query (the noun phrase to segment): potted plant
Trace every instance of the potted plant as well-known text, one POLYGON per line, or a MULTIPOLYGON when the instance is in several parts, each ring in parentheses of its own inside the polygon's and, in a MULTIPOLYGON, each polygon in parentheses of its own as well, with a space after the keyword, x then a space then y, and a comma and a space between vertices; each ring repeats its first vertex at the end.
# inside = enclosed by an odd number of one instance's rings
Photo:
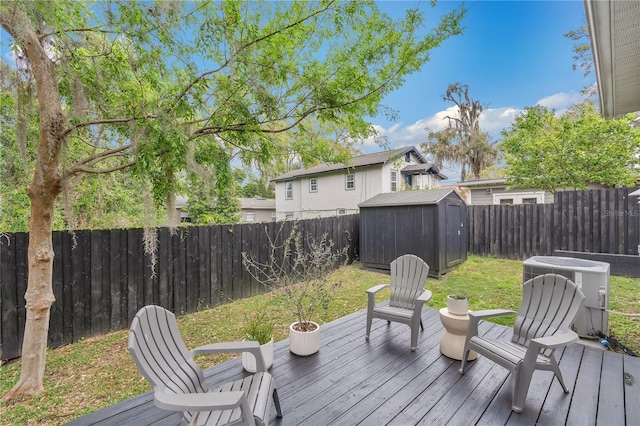
POLYGON ((450 314, 454 315, 458 315, 462 316, 467 315, 468 311, 468 298, 466 294, 462 293, 455 293, 447 295, 447 309, 450 314))
POLYGON ((269 289, 281 288, 293 307, 296 320, 289 326, 289 341, 290 351, 296 355, 307 356, 318 352, 320 339, 320 326, 314 319, 319 309, 327 309, 335 290, 341 283, 329 280, 329 274, 341 265, 347 257, 347 247, 341 250, 335 250, 333 242, 324 234, 319 241, 309 235, 304 242, 296 222, 291 228, 289 235, 282 235, 286 222, 280 228, 274 240, 268 235, 271 252, 266 262, 259 262, 243 252, 243 264, 253 277, 269 289))
MULTIPOLYGON (((273 365, 274 353, 273 333, 275 324, 268 314, 268 310, 265 304, 261 304, 254 308, 251 314, 245 316, 244 332, 246 340, 255 341, 259 343, 265 364, 268 370, 273 365)), ((242 352, 242 364, 244 369, 249 372, 257 372, 256 360, 253 354, 246 352, 242 352)))

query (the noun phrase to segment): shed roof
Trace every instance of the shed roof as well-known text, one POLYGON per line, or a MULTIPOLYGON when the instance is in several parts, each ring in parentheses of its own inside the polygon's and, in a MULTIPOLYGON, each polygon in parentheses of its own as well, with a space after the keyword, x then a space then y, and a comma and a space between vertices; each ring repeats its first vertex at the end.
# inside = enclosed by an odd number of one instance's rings
POLYGON ((273 179, 274 182, 282 181, 304 176, 315 175, 328 172, 343 170, 345 169, 386 163, 408 152, 413 152, 424 163, 428 163, 422 155, 415 147, 410 146, 376 153, 357 156, 351 158, 348 164, 340 163, 324 163, 305 169, 292 170, 273 179))
POLYGON ((437 204, 451 193, 454 193, 458 198, 462 199, 454 189, 434 189, 432 190, 427 190, 405 191, 390 193, 381 193, 359 204, 360 208, 388 206, 403 205, 422 205, 437 204))

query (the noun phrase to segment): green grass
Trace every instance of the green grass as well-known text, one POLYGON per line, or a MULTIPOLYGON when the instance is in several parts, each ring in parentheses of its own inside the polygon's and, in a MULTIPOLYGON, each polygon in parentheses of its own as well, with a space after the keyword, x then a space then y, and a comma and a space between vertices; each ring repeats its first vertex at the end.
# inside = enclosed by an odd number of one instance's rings
MULTIPOLYGON (((48 351, 45 375, 45 392, 42 396, 0 403, 1 424, 27 425, 58 425, 149 390, 149 386, 137 370, 126 349, 128 332, 124 330, 48 351)), ((439 280, 428 279, 426 286, 434 294, 428 306, 438 308, 446 306, 446 294, 465 292, 469 297, 469 309, 503 308, 518 309, 521 297, 522 262, 484 257, 470 256, 468 260, 457 269, 439 280)), ((255 305, 266 304, 275 323, 274 339, 278 341, 287 337, 289 324, 295 321, 293 310, 285 296, 279 292, 271 292, 179 318, 179 327, 188 348, 208 343, 243 339, 243 322, 255 305)), ((316 319, 321 324, 357 311, 366 307, 365 289, 377 284, 388 282, 388 275, 360 269, 359 265, 351 265, 336 271, 331 278, 342 283, 328 310, 320 312, 316 319)), ((640 279, 611 277, 610 310, 640 314, 640 279)), ((623 344, 640 354, 640 318, 610 314, 610 333, 623 344)), ((20 363, 16 362, 0 367, 0 393, 4 394, 17 382, 20 372, 20 363)), ((236 355, 201 356, 198 360, 203 368, 226 360, 236 355)), ((498 319, 507 326, 512 323, 513 317, 498 319)), ((389 296, 382 291, 379 300, 389 296)))

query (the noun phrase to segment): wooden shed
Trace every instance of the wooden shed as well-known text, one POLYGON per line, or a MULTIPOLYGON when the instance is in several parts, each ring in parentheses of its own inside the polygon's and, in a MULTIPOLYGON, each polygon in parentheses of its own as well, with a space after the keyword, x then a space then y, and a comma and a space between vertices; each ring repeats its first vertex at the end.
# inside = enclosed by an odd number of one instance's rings
POLYGON ((465 202, 454 189, 437 189, 435 190, 421 190, 379 194, 365 201, 360 204, 360 259, 364 268, 388 271, 393 260, 403 254, 415 254, 424 260, 430 267, 429 275, 438 278, 466 260, 468 243, 467 208, 465 202))

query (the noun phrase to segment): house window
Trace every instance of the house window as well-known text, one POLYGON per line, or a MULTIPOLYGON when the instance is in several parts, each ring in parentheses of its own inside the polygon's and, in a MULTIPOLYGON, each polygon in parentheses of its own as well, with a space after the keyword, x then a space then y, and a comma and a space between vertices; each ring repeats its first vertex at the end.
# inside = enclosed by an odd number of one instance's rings
POLYGON ((255 222, 255 216, 253 211, 247 211, 246 214, 246 222, 252 223, 255 222))
POLYGON ((493 192, 493 204, 508 205, 533 204, 543 204, 545 201, 545 195, 544 191, 526 192, 517 193, 513 192, 505 193, 496 193, 495 189, 493 192))
POLYGON ((405 153, 405 162, 409 163, 410 161, 411 163, 411 153, 405 153))
POLYGON ((391 179, 391 191, 393 192, 397 191, 397 171, 392 169, 391 172, 390 181, 391 179))
POLYGON ((355 175, 352 173, 350 173, 345 176, 345 190, 355 190, 355 175))
POLYGON ((293 199, 293 182, 286 182, 285 185, 285 199, 289 200, 293 199))
POLYGON ((343 208, 339 208, 339 210, 338 208, 336 212, 337 214, 338 215, 345 215, 347 214, 347 210, 343 208))
POLYGON ((318 190, 318 179, 317 177, 313 177, 309 179, 309 191, 312 192, 317 192, 318 190))

